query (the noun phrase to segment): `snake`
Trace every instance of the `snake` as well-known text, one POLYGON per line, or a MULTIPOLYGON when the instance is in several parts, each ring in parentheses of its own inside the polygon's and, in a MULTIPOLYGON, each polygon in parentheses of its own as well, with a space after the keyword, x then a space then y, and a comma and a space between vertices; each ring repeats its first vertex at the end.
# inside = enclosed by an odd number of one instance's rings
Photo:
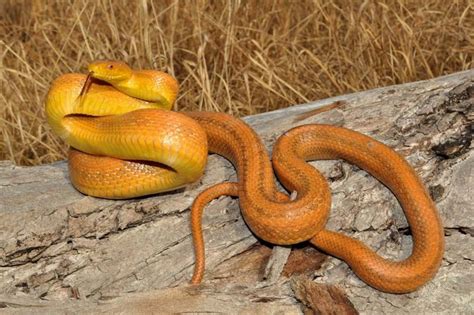
POLYGON ((200 284, 204 276, 205 256, 202 226, 202 214, 205 207, 211 200, 223 195, 238 197, 242 215, 248 227, 258 238, 276 245, 290 245, 308 241, 322 251, 346 262, 357 276, 373 288, 390 293, 405 293, 415 291, 434 277, 440 267, 444 251, 444 232, 439 214, 423 183, 414 170, 400 154, 377 140, 350 129, 322 124, 309 124, 295 127, 281 135, 274 146, 271 158, 258 134, 242 120, 225 113, 209 112, 177 112, 171 110, 179 91, 179 84, 170 74, 156 70, 134 70, 122 61, 101 60, 88 64, 88 74, 74 73, 63 74, 53 81, 46 97, 46 118, 53 131, 71 147, 68 156, 70 178, 74 187, 84 194, 101 198, 118 199, 134 198, 178 189, 198 180, 204 173, 209 152, 221 155, 235 165, 237 181, 220 183, 206 189, 197 196, 191 207, 191 230, 194 243, 195 263, 191 284, 200 284), (411 255, 399 261, 384 258, 358 240, 342 233, 325 229, 331 206, 331 193, 327 179, 307 161, 341 159, 366 171, 390 189, 400 203, 409 224, 413 242, 411 255), (276 183, 275 174, 286 191, 281 191, 276 183), (296 197, 290 199, 287 192, 296 192, 296 197))

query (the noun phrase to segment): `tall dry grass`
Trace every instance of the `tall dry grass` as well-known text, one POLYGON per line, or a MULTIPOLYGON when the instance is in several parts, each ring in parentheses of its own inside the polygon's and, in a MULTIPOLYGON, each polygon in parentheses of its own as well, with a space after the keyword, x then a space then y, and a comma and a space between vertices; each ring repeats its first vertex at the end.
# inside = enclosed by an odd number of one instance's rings
POLYGON ((227 112, 236 115, 247 115, 350 92, 434 77, 472 67, 474 51, 474 13, 472 1, 405 1, 399 0, 367 1, 169 1, 89 0, 67 1, 0 1, 0 76, 1 84, 0 107, 0 160, 8 159, 20 164, 37 164, 56 160, 64 157, 64 146, 50 131, 44 120, 43 103, 50 82, 64 72, 85 71, 87 63, 96 59, 121 59, 136 67, 164 69, 178 78, 181 83, 181 92, 175 110, 190 109, 227 112))

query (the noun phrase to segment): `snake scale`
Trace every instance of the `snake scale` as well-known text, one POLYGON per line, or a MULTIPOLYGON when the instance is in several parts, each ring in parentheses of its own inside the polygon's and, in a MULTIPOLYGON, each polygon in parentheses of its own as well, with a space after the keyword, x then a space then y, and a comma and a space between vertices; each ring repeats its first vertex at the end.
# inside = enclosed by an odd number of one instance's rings
POLYGON ((444 236, 441 221, 434 204, 416 173, 400 155, 380 142, 352 130, 328 125, 304 125, 289 130, 277 140, 271 161, 259 136, 244 122, 227 114, 206 112, 170 112, 178 91, 178 84, 174 78, 163 72, 152 70, 133 70, 124 63, 116 61, 100 61, 89 64, 89 75, 77 74, 64 74, 53 82, 46 99, 47 119, 53 130, 72 147, 69 154, 70 179, 79 191, 92 196, 116 199, 137 197, 175 189, 197 180, 203 174, 209 152, 217 153, 231 161, 237 170, 237 182, 217 184, 203 191, 196 199, 191 210, 191 221, 196 260, 192 284, 201 283, 204 271, 204 245, 201 226, 202 211, 209 201, 221 195, 238 196, 242 214, 248 226, 258 237, 273 244, 288 245, 308 241, 325 252, 344 260, 361 279, 373 287, 385 292, 402 293, 414 291, 434 277, 440 265, 444 250, 444 236), (398 199, 408 220, 413 238, 413 250, 409 257, 401 261, 392 261, 383 258, 359 241, 343 234, 325 229, 331 204, 331 195, 326 179, 305 161, 322 159, 343 159, 367 171, 390 189, 398 199), (297 197, 293 200, 276 188, 274 172, 287 190, 297 192, 297 197))

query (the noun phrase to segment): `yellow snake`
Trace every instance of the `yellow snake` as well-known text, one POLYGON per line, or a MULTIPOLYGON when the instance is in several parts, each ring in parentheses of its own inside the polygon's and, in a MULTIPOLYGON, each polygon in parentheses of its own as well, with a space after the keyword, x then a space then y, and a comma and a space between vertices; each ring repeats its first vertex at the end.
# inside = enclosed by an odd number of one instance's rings
POLYGON ((65 74, 53 82, 46 100, 46 110, 48 121, 55 133, 72 146, 69 156, 71 181, 78 190, 89 195, 107 198, 131 198, 175 189, 198 179, 203 173, 209 151, 222 155, 233 163, 237 170, 238 182, 218 184, 204 191, 196 198, 191 211, 196 260, 192 283, 200 283, 204 270, 204 248, 201 226, 201 217, 204 206, 211 200, 221 195, 239 196, 241 210, 246 223, 258 237, 275 244, 292 244, 309 241, 320 249, 347 262, 358 276, 369 285, 386 292, 401 293, 413 291, 431 279, 439 268, 444 250, 443 228, 435 207, 418 176, 401 156, 378 141, 348 129, 326 125, 304 125, 286 132, 277 142, 273 151, 273 166, 261 141, 255 132, 241 120, 222 113, 198 112, 180 113, 169 111, 177 95, 178 85, 175 79, 163 72, 148 70, 134 71, 121 61, 100 61, 89 64, 89 76, 78 74, 65 74), (395 262, 382 258, 362 243, 345 235, 324 229, 331 203, 329 187, 323 175, 304 161, 316 159, 343 159, 364 169, 384 183, 397 197, 407 217, 414 241, 412 254, 403 261, 395 262), (278 191, 274 181, 273 170, 287 190, 297 192, 296 199, 290 201, 287 195, 278 191))

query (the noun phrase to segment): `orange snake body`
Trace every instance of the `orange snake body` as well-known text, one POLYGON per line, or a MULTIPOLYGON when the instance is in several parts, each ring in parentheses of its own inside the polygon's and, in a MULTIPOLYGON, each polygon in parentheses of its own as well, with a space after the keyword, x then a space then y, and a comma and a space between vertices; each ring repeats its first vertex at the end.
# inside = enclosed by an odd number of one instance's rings
MULTIPOLYGON (((325 125, 307 125, 294 128, 280 137, 274 148, 271 162, 264 146, 255 132, 242 121, 226 114, 203 112, 177 113, 157 108, 150 101, 157 102, 167 109, 173 103, 176 92, 165 91, 162 97, 141 97, 146 100, 129 101, 132 105, 130 111, 124 109, 115 117, 110 113, 85 112, 84 107, 97 107, 88 104, 86 98, 95 91, 106 89, 108 93, 121 93, 96 81, 83 96, 81 91, 86 81, 85 77, 72 77, 65 75, 54 82, 46 100, 48 119, 54 130, 78 150, 72 150, 69 157, 71 178, 74 185, 84 193, 107 198, 126 198, 174 189, 199 178, 204 170, 208 150, 228 158, 236 167, 238 179, 237 183, 221 183, 207 189, 196 198, 191 210, 192 229, 195 246, 196 263, 192 283, 198 283, 202 280, 204 268, 204 247, 201 225, 202 210, 209 201, 221 195, 238 196, 243 217, 250 228, 258 237, 275 244, 292 244, 308 241, 328 253, 346 261, 360 278, 373 287, 386 292, 403 293, 415 290, 434 276, 441 262, 444 249, 444 237, 441 222, 434 205, 419 178, 405 160, 393 150, 373 139, 348 129, 325 125), (386 260, 358 241, 342 234, 324 229, 331 204, 329 187, 323 175, 304 161, 317 159, 343 159, 367 171, 387 186, 397 197, 408 219, 413 237, 413 250, 411 256, 400 262, 386 260), (287 195, 278 191, 273 174, 273 169, 287 190, 297 192, 296 199, 290 201, 287 195), (105 117, 85 117, 84 115, 101 116, 105 117)), ((124 64, 115 62, 100 62, 89 68, 93 77, 109 82, 116 88, 128 93, 123 77, 113 80, 100 74, 111 69, 110 65, 132 73, 124 64)), ((169 87, 175 85, 170 78, 154 80, 169 87)), ((147 79, 156 73, 149 71, 141 74, 147 79)), ((132 82, 139 87, 141 78, 137 76, 132 82)))

